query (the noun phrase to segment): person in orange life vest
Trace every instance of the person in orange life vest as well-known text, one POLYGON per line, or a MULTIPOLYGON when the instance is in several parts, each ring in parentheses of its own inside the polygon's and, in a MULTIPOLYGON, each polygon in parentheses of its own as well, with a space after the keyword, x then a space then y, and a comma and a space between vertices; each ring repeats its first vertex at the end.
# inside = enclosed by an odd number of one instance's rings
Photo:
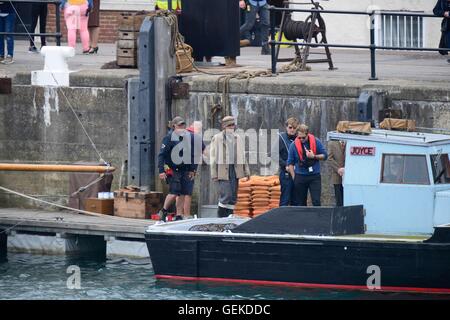
POLYGON ((308 126, 302 124, 297 127, 297 137, 294 142, 290 145, 288 155, 287 165, 292 178, 294 181, 294 196, 293 205, 303 206, 307 206, 307 195, 309 190, 312 200, 313 206, 321 206, 321 184, 320 165, 319 161, 323 161, 327 159, 328 155, 320 140, 310 134, 308 126))

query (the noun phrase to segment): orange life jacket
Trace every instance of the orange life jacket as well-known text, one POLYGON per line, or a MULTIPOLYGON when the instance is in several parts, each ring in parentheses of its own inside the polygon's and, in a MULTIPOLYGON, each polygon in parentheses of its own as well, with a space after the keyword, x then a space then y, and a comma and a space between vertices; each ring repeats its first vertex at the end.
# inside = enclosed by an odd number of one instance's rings
MULTIPOLYGON (((307 136, 309 141, 310 147, 310 149, 313 153, 315 155, 317 151, 316 139, 315 138, 312 134, 308 134, 307 136)), ((295 144, 299 157, 300 161, 303 161, 303 150, 301 141, 299 137, 298 136, 295 140, 295 144)))

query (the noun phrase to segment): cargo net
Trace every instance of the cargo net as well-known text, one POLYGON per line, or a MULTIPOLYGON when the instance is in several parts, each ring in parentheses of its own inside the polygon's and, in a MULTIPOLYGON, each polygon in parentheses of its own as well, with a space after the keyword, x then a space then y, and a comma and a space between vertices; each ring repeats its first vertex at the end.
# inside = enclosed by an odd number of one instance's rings
POLYGON ((231 230, 237 227, 238 225, 234 223, 220 224, 215 223, 211 223, 209 224, 205 224, 192 226, 189 230, 190 231, 194 231, 213 232, 226 232, 231 230))

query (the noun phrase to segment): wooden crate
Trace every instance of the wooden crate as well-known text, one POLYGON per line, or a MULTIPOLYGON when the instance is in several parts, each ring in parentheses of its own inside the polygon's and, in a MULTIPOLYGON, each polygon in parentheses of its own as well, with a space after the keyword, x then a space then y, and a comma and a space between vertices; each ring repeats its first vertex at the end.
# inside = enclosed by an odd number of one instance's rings
POLYGON ((120 40, 133 40, 137 41, 138 40, 139 32, 129 31, 120 31, 119 29, 119 33, 118 38, 120 40))
POLYGON ((126 48, 125 49, 121 48, 117 48, 117 65, 120 66, 131 67, 135 67, 138 65, 138 61, 137 48, 132 49, 126 48))
POLYGON ((122 217, 144 219, 150 219, 151 215, 156 213, 162 208, 164 199, 162 192, 132 192, 125 190, 119 190, 114 192, 114 215, 122 217))
POLYGON ((147 12, 143 11, 145 12, 125 13, 121 13, 120 17, 119 18, 119 25, 118 30, 123 31, 139 31, 143 21, 147 16, 152 15, 152 13, 151 12, 147 12))
POLYGON ((90 198, 86 198, 84 206, 86 211, 87 211, 104 214, 109 215, 113 215, 114 211, 114 199, 108 199, 90 198))
POLYGON ((124 40, 119 39, 117 43, 117 48, 120 49, 137 49, 137 41, 133 40, 126 39, 124 40))

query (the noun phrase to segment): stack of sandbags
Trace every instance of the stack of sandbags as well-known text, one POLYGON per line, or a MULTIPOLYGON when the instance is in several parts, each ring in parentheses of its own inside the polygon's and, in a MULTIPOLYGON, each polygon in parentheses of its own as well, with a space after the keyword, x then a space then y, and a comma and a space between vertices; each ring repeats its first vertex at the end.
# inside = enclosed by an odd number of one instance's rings
POLYGON ((270 188, 276 184, 279 178, 275 176, 255 176, 257 177, 252 177, 251 181, 252 189, 252 201, 253 215, 254 217, 266 212, 270 209, 270 188))
POLYGON ((269 208, 271 209, 280 207, 279 206, 280 199, 281 193, 281 187, 278 180, 278 184, 274 185, 275 186, 270 187, 269 192, 270 190, 270 201, 269 208))
POLYGON ((243 180, 245 179, 240 179, 239 181, 239 185, 237 198, 237 202, 235 206, 234 214, 238 216, 247 217, 251 217, 252 215, 252 209, 251 194, 252 188, 250 180, 245 182, 243 180))

